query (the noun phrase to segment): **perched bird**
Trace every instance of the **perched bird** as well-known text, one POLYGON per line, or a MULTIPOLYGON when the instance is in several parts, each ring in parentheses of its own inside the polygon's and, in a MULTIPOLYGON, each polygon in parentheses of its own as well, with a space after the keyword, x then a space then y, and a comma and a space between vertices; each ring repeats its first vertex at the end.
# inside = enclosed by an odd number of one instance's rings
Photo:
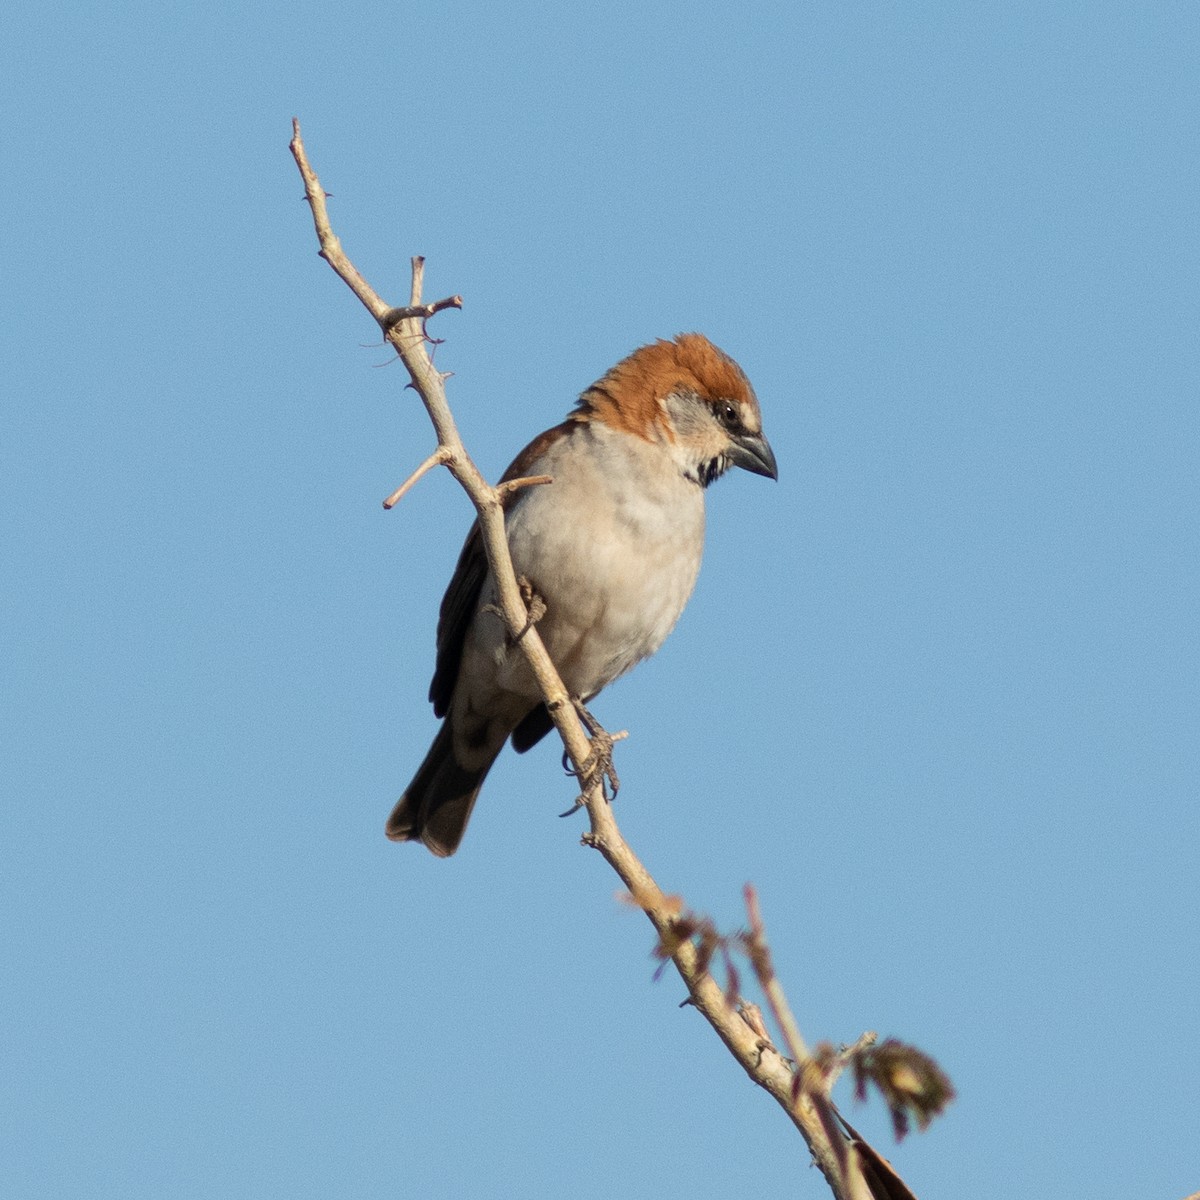
MULTIPOLYGON (((504 480, 545 473, 553 483, 516 491, 506 508, 506 529, 515 571, 541 601, 537 629, 571 696, 584 704, 629 669, 658 650, 680 616, 696 582, 704 545, 704 488, 734 465, 775 480, 776 460, 763 432, 755 391, 736 362, 700 334, 684 334, 639 348, 584 392, 566 420, 535 438, 508 468, 504 480)), ((420 840, 437 856, 451 856, 458 847, 485 776, 509 737, 518 753, 533 747, 553 726, 519 646, 513 645, 496 606, 496 593, 477 523, 470 531, 441 606, 430 700, 444 722, 416 775, 388 818, 386 833, 393 841, 420 840)))

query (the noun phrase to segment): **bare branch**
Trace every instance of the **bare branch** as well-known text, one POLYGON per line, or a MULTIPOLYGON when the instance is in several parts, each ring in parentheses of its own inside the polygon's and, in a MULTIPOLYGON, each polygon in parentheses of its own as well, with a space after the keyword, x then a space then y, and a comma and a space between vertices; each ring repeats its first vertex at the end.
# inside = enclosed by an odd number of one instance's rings
POLYGON ((339 240, 333 232, 327 211, 326 194, 308 161, 302 140, 298 119, 293 119, 293 136, 290 146, 303 180, 307 199, 310 205, 320 246, 320 254, 351 289, 377 320, 382 323, 390 310, 360 274, 344 253, 339 240))
MULTIPOLYGON (((684 913, 679 899, 665 894, 624 840, 604 793, 605 770, 596 768, 596 755, 622 735, 610 736, 595 728, 589 741, 576 706, 555 670, 536 628, 536 594, 524 595, 513 569, 504 527, 504 505, 519 488, 551 484, 550 476, 515 479, 494 489, 482 476, 463 445, 445 395, 445 376, 436 370, 428 353, 425 321, 442 310, 462 307, 460 296, 423 305, 424 258, 413 257, 409 304, 389 307, 365 281, 344 252, 330 225, 323 189, 305 154, 298 121, 294 121, 291 150, 303 179, 323 257, 371 313, 402 360, 435 428, 439 447, 384 504, 390 507, 432 467, 445 464, 467 493, 477 511, 486 553, 497 588, 497 607, 512 640, 526 656, 575 774, 579 777, 591 827, 581 840, 601 853, 655 928, 664 960, 671 960, 688 990, 690 1004, 700 1011, 751 1079, 775 1098, 799 1129, 838 1200, 863 1200, 872 1196, 860 1170, 858 1148, 843 1134, 828 1094, 828 1083, 840 1068, 833 1050, 819 1059, 809 1054, 771 968, 755 899, 750 922, 759 929, 744 941, 753 962, 758 954, 773 985, 764 988, 795 1064, 772 1045, 755 1007, 736 1004, 736 977, 725 940, 684 913), (715 954, 723 957, 729 986, 723 989, 709 970, 715 954)), ((880 1191, 878 1197, 902 1195, 880 1191)))
MULTIPOLYGON (((534 627, 526 629, 528 615, 514 574, 504 530, 503 497, 484 478, 465 449, 445 396, 444 376, 436 370, 427 352, 422 299, 425 260, 419 255, 412 258, 412 279, 408 309, 417 315, 392 316, 398 309, 385 303, 364 279, 345 253, 329 222, 325 192, 307 157, 298 120, 293 120, 293 137, 289 146, 304 182, 322 257, 368 309, 400 356, 435 428, 439 447, 447 456, 445 464, 466 492, 477 510, 485 551, 497 585, 499 607, 512 638, 517 639, 542 692, 551 717, 577 770, 585 766, 592 749, 571 701, 534 627)), ((598 778, 586 790, 593 802, 607 807, 598 778)))

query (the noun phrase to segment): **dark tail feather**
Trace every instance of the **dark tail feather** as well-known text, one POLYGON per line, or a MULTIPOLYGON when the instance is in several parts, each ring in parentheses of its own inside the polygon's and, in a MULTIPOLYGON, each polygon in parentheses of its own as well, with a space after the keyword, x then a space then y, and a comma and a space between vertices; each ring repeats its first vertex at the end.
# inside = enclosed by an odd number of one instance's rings
POLYGON ((466 770, 458 764, 453 751, 453 738, 450 721, 446 719, 412 782, 391 813, 386 826, 387 836, 394 841, 420 840, 437 856, 446 857, 455 853, 461 841, 480 789, 491 765, 490 760, 479 770, 466 770))

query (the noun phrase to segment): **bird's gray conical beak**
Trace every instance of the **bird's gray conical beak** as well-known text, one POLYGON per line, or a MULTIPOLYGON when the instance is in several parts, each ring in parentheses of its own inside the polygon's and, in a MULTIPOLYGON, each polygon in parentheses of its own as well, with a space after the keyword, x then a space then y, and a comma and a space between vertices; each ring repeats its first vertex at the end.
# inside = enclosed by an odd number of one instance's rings
POLYGON ((770 446, 763 434, 744 434, 733 439, 726 456, 733 465, 774 480, 778 478, 776 459, 770 446))

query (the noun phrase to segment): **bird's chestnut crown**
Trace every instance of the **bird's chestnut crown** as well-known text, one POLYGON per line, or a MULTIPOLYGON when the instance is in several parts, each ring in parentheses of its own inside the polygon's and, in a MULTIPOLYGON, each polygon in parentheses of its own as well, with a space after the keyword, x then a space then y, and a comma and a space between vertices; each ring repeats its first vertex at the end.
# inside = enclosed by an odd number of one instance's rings
POLYGON ((775 457, 763 434, 759 405, 751 384, 738 364, 701 334, 689 333, 641 347, 619 363, 582 394, 572 420, 597 420, 645 439, 666 442, 684 476, 705 487, 733 465, 773 479, 778 477, 775 457))

